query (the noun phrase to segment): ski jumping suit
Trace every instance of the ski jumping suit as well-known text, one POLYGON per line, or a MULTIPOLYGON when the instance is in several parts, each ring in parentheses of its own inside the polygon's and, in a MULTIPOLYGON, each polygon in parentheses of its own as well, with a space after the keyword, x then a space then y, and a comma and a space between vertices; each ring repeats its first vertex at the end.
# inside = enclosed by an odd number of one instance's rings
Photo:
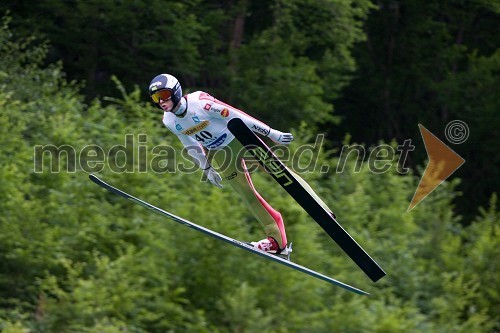
MULTIPOLYGON (((266 235, 275 239, 281 248, 285 247, 287 243, 285 228, 281 214, 270 206, 255 189, 243 158, 244 148, 229 130, 226 125, 232 118, 240 118, 255 133, 266 136, 270 133, 271 129, 268 125, 227 104, 221 102, 205 92, 197 91, 184 96, 181 101, 186 107, 186 111, 181 118, 170 112, 164 112, 163 123, 170 131, 177 135, 189 154, 196 160, 200 168, 205 169, 209 168, 214 159, 222 176, 239 195, 261 225, 266 235), (208 156, 204 151, 208 149, 208 156)), ((312 189, 298 175, 294 174, 301 183, 313 193, 312 189)))

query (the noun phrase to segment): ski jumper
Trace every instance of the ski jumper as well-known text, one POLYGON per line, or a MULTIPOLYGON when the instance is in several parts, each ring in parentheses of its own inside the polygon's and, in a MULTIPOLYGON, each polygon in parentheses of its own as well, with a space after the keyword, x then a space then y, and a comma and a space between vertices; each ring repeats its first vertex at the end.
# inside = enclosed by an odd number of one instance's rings
POLYGON ((287 244, 286 232, 281 214, 270 206, 255 189, 245 163, 244 153, 245 149, 228 129, 226 124, 234 117, 242 119, 248 127, 258 134, 265 135, 269 133, 270 127, 264 123, 253 118, 241 111, 216 99, 205 92, 197 91, 184 96, 182 103, 186 103, 186 111, 183 117, 179 117, 170 112, 164 112, 163 123, 170 131, 177 135, 189 154, 196 160, 200 168, 205 169, 209 167, 214 159, 223 177, 239 195, 263 228, 266 236, 273 237, 283 249, 287 244))

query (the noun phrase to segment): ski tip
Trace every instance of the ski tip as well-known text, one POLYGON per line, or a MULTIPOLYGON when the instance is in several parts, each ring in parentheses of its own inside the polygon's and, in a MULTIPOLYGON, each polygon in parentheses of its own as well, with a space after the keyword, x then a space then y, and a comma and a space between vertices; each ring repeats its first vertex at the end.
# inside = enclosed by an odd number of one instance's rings
POLYGON ((103 181, 95 175, 93 174, 89 174, 89 179, 94 183, 98 185, 100 185, 104 184, 104 181, 103 181))

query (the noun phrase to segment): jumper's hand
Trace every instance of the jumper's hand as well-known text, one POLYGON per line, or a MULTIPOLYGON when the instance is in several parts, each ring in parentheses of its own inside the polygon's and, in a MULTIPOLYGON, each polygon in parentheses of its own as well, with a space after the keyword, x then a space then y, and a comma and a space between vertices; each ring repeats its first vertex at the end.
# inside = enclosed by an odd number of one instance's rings
POLYGON ((267 136, 274 142, 280 144, 289 144, 292 140, 293 142, 293 136, 291 133, 287 133, 279 131, 274 129, 270 129, 269 133, 267 136))
POLYGON ((206 177, 206 180, 210 182, 212 184, 220 188, 223 188, 223 185, 221 183, 222 179, 220 175, 211 167, 207 168, 209 169, 203 170, 203 171, 206 177))

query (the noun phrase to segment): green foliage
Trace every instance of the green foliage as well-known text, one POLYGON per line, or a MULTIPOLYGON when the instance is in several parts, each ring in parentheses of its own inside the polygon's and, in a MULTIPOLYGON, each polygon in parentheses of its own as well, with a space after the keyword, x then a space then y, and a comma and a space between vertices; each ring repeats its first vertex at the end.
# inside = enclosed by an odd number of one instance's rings
POLYGON ((186 91, 201 89, 207 90, 221 99, 248 109, 275 126, 290 127, 298 124, 305 117, 311 117, 313 123, 334 122, 332 100, 350 80, 355 64, 350 51, 355 43, 364 39, 362 24, 373 5, 367 0, 334 0, 315 2, 301 0, 287 1, 278 0, 262 3, 246 1, 202 1, 196 0, 174 1, 82 1, 64 2, 51 0, 42 2, 26 1, 21 4, 4 5, 16 16, 13 22, 18 34, 25 35, 35 34, 45 36, 51 41, 51 56, 58 60, 62 59, 65 71, 86 84, 83 91, 90 97, 116 95, 116 89, 109 83, 112 76, 116 74, 127 89, 139 83, 144 88, 151 78, 162 72, 172 73, 181 79, 186 91), (289 115, 287 123, 283 121, 284 112, 289 115))
POLYGON ((271 9, 273 16, 273 24, 257 34, 247 43, 233 52, 237 60, 234 64, 235 70, 231 83, 232 96, 238 104, 259 114, 275 126, 287 128, 291 125, 298 125, 302 119, 309 119, 312 124, 331 122, 338 123, 338 118, 332 116, 333 108, 331 102, 350 79, 350 75, 354 68, 354 61, 349 51, 354 43, 365 38, 361 29, 361 23, 371 5, 368 1, 332 1, 316 2, 297 0, 295 1, 277 1, 271 9), (257 67, 258 59, 263 59, 257 67))
MULTIPOLYGON (((80 86, 66 80, 60 64, 43 65, 48 46, 35 39, 15 39, 6 18, 0 32, 0 155, 3 163, 0 172, 0 326, 1 332, 255 332, 271 328, 275 332, 495 332, 500 329, 498 317, 498 209, 495 195, 487 208, 480 208, 477 218, 465 221, 453 212, 458 182, 445 182, 409 214, 406 210, 417 185, 417 176, 398 174, 394 166, 384 173, 375 173, 366 162, 357 170, 355 160, 347 159, 343 173, 337 170, 340 152, 321 149, 314 172, 302 174, 336 214, 340 222, 389 274, 373 285, 344 253, 270 177, 260 170, 252 175, 257 188, 284 216, 289 238, 295 243, 292 260, 372 292, 370 297, 361 297, 277 265, 173 223, 95 186, 86 176, 93 173, 151 203, 214 230, 242 240, 251 240, 263 237, 254 219, 228 188, 219 189, 200 182, 201 171, 179 172, 179 165, 190 165, 179 153, 180 143, 161 126, 161 113, 142 102, 140 88, 129 90, 118 78, 113 78, 118 97, 85 101, 78 91, 80 86), (36 147, 68 147, 68 154, 44 155, 36 155, 36 147), (93 153, 81 154, 91 146, 93 153)), ((281 33, 262 28, 254 43, 273 48, 271 40, 279 42, 274 50, 298 72, 307 74, 308 81, 298 88, 324 115, 331 111, 320 97, 325 81, 318 73, 307 43, 290 46, 281 33), (298 48, 305 55, 295 58, 298 48)), ((275 8, 283 26, 298 34, 303 32, 291 13, 300 5, 320 6, 297 0, 275 8)), ((292 157, 305 144, 314 145, 316 132, 303 125, 295 133, 297 138, 289 150, 292 157)), ((265 67, 265 79, 274 78, 284 84, 295 75, 292 69, 265 67)), ((370 7, 356 1, 356 15, 362 15, 370 7)), ((477 66, 477 74, 489 71, 490 59, 483 58, 485 66, 477 66)), ((251 60, 242 52, 239 62, 251 60)), ((323 2, 324 7, 341 3, 323 2)), ((325 55, 334 51, 324 48, 325 55)))
POLYGON ((85 92, 93 96, 114 93, 108 82, 111 76, 116 73, 121 73, 120 77, 128 82, 147 82, 159 72, 172 71, 179 75, 190 74, 198 69, 200 62, 200 55, 197 47, 204 31, 191 11, 199 5, 199 0, 171 1, 156 0, 148 1, 67 1, 49 0, 44 2, 28 1, 7 7, 13 8, 13 14, 20 16, 15 22, 19 32, 47 36, 53 43, 53 55, 59 59, 63 59, 67 72, 78 73, 77 78, 86 81, 85 92))
POLYGON ((471 280, 476 281, 477 295, 475 302, 475 307, 466 309, 468 313, 484 314, 497 319, 494 328, 497 332, 500 328, 500 323, 496 309, 500 306, 499 297, 500 291, 498 285, 498 278, 500 269, 496 259, 500 253, 498 246, 500 236, 498 228, 499 216, 497 194, 491 197, 489 208, 480 208, 480 214, 474 222, 469 227, 464 230, 465 234, 465 242, 463 251, 469 254, 463 262, 464 268, 467 268, 467 273, 464 274, 466 278, 471 280))
POLYGON ((62 264, 66 270, 64 280, 60 277, 51 276, 44 278, 41 287, 42 293, 39 305, 39 326, 49 331, 59 331, 65 329, 72 331, 79 331, 83 328, 90 328, 94 331, 104 322, 111 322, 115 326, 138 332, 146 331, 191 330, 201 331, 206 330, 201 312, 186 312, 184 307, 188 302, 182 295, 184 290, 174 284, 176 268, 165 264, 161 256, 155 255, 154 251, 167 249, 149 247, 139 251, 129 246, 116 260, 94 253, 93 258, 83 263, 73 263, 64 258, 62 264))
POLYGON ((264 34, 259 40, 255 40, 247 46, 241 48, 240 64, 242 67, 240 75, 235 79, 233 85, 239 101, 248 110, 254 105, 258 105, 258 112, 262 114, 278 127, 287 127, 286 122, 298 123, 303 116, 318 122, 324 122, 332 119, 331 115, 333 108, 322 100, 324 93, 321 85, 322 81, 316 73, 316 65, 305 57, 295 58, 289 48, 287 41, 264 34), (265 66, 256 67, 251 65, 256 57, 267 59, 265 66), (278 85, 285 89, 276 90, 272 87, 278 85), (285 121, 282 110, 286 110, 287 116, 285 121), (290 92, 294 94, 293 98, 289 98, 290 92))

